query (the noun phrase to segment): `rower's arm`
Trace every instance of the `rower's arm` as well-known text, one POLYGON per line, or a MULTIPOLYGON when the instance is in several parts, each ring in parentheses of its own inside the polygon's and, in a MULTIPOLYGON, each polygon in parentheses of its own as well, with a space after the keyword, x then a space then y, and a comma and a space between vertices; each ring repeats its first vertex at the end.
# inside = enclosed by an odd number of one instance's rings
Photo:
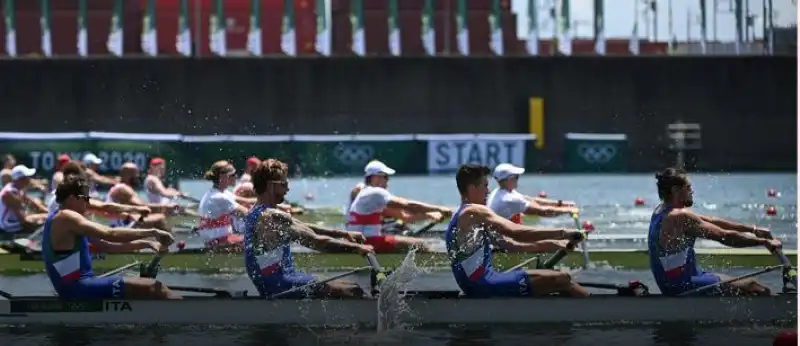
POLYGON ((318 234, 301 222, 295 222, 293 218, 286 213, 278 211, 268 211, 261 214, 259 222, 259 232, 266 232, 272 229, 287 232, 292 239, 303 245, 322 252, 341 252, 345 251, 352 252, 358 252, 359 244, 352 243, 344 240, 338 239, 328 236, 318 234))
POLYGON ((236 202, 243 205, 252 205, 256 203, 256 198, 244 197, 238 195, 234 195, 235 197, 236 202))
POLYGON ((93 238, 114 242, 128 242, 155 236, 157 233, 152 229, 115 228, 111 228, 89 220, 74 211, 68 210, 62 210, 57 217, 59 222, 63 222, 66 229, 70 230, 77 235, 81 235, 93 238))
POLYGON ((86 171, 91 177, 92 181, 99 184, 106 185, 114 185, 118 182, 117 181, 116 177, 109 177, 101 175, 96 172, 92 170, 88 170, 86 171))
POLYGON ((716 217, 700 215, 701 214, 694 214, 701 218, 703 221, 711 223, 722 229, 730 230, 738 232, 748 233, 752 233, 757 229, 753 224, 748 226, 731 221, 716 217))
POLYGON ((140 250, 145 249, 150 247, 149 242, 142 240, 136 240, 129 242, 124 243, 112 242, 100 239, 93 239, 92 242, 93 249, 97 252, 104 253, 126 253, 140 250))
POLYGON ((728 246, 735 247, 741 247, 764 246, 770 242, 767 239, 759 238, 753 234, 724 229, 710 222, 705 221, 698 215, 688 211, 681 211, 674 214, 675 220, 683 228, 685 233, 692 236, 716 241, 728 246))
POLYGON ((502 236, 501 237, 497 237, 496 242, 499 247, 510 252, 531 253, 536 253, 555 252, 561 248, 556 240, 544 240, 528 243, 520 242, 508 237, 502 236))
POLYGON ((567 239, 569 233, 566 229, 560 228, 550 228, 525 226, 514 223, 496 214, 485 206, 471 205, 463 211, 459 218, 459 224, 484 225, 503 236, 509 237, 520 242, 531 243, 542 240, 555 239, 567 239))
POLYGON ((31 206, 35 209, 36 209, 38 213, 49 213, 49 209, 45 206, 43 202, 38 199, 29 197, 30 196, 24 195, 23 194, 23 198, 27 204, 31 206))
POLYGON ((167 197, 175 197, 182 196, 180 192, 174 189, 166 188, 160 180, 156 179, 148 179, 148 185, 147 187, 150 192, 156 194, 167 197))
POLYGON ((298 223, 303 224, 315 233, 319 235, 329 236, 331 237, 338 238, 345 237, 349 233, 343 230, 342 230, 325 227, 325 226, 308 223, 305 223, 293 217, 293 222, 297 224, 298 223))
POLYGON ((558 207, 540 204, 536 202, 530 201, 524 211, 525 215, 536 215, 546 217, 558 216, 561 215, 570 214, 575 211, 573 207, 558 207))
POLYGON ((571 201, 556 200, 538 197, 526 196, 528 200, 547 206, 562 207, 573 207, 577 204, 571 201))
POLYGON ((113 217, 120 217, 123 213, 127 213, 150 214, 150 208, 143 206, 125 205, 111 202, 107 202, 92 198, 94 199, 90 199, 89 210, 90 211, 113 217))
POLYGON ((409 212, 413 214, 422 214, 430 212, 440 212, 447 215, 453 212, 448 208, 436 206, 416 201, 413 201, 398 197, 392 196, 388 202, 386 207, 401 209, 409 212))
POLYGON ((53 186, 56 187, 61 184, 62 180, 63 182, 64 177, 63 173, 59 172, 58 172, 52 176, 53 186))
POLYGON ((153 203, 145 203, 135 192, 132 188, 126 186, 125 188, 119 189, 116 190, 116 193, 122 193, 122 200, 125 202, 122 204, 127 204, 135 206, 145 206, 150 208, 152 212, 161 213, 169 213, 174 210, 174 206, 170 204, 165 205, 153 203))
POLYGON ((25 211, 22 197, 18 195, 10 193, 6 193, 2 195, 2 201, 6 208, 11 211, 18 220, 24 220, 26 215, 25 211))

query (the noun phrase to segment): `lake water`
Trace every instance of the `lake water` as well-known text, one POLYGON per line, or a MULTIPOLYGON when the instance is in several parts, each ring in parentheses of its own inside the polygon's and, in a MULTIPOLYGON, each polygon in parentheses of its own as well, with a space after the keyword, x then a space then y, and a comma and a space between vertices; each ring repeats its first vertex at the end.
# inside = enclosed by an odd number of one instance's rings
MULTIPOLYGON (((785 325, 757 324, 733 326, 708 326, 689 323, 675 324, 591 326, 587 325, 453 326, 429 326, 397 329, 378 333, 372 329, 242 328, 203 326, 182 328, 166 327, 42 328, 19 326, 0 327, 0 345, 175 345, 184 344, 235 345, 549 345, 770 345, 780 329, 797 326, 785 325)), ((520 182, 520 191, 533 195, 545 190, 550 198, 576 201, 583 208, 582 219, 591 221, 597 228, 596 240, 591 245, 619 248, 643 248, 650 214, 657 203, 654 177, 649 175, 525 175, 520 182), (636 197, 645 199, 645 207, 634 206, 636 197)), ((795 174, 703 174, 691 177, 695 193, 695 210, 700 213, 725 217, 739 222, 770 227, 792 250, 797 248, 797 178, 795 174), (774 205, 778 212, 773 217, 765 214, 765 205, 774 205), (766 196, 769 188, 781 192, 777 199, 766 196)), ((314 209, 342 209, 351 188, 359 182, 360 178, 293 179, 288 199, 314 209)), ((459 201, 453 176, 420 176, 416 177, 393 177, 389 190, 400 196, 456 207, 459 201)), ((188 274, 163 273, 158 277, 165 283, 235 289, 253 289, 243 274, 221 274, 204 276, 188 274)), ((652 292, 658 292, 648 272, 599 267, 586 270, 573 270, 577 281, 623 283, 635 278, 649 285, 652 292)), ((20 277, 0 277, 0 288, 17 294, 53 294, 49 282, 42 274, 20 277)), ((438 271, 416 278, 412 284, 412 289, 455 289, 455 284, 447 272, 438 271)), ((208 182, 182 181, 180 188, 199 198, 209 186, 208 182)), ((759 278, 777 290, 780 285, 779 274, 772 273, 759 278)), ((540 221, 548 225, 573 225, 571 218, 561 217, 540 221)), ((736 269, 725 273, 735 275, 746 273, 748 269, 736 269)), ((367 277, 358 277, 359 282, 366 283, 367 277)), ((705 241, 699 246, 716 246, 705 241)))

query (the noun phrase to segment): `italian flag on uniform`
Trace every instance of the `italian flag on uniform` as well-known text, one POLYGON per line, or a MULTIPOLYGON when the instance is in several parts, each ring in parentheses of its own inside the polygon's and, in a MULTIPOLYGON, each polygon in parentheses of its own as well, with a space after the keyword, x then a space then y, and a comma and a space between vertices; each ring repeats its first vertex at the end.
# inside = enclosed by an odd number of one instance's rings
POLYGON ((209 19, 210 51, 219 56, 226 56, 227 51, 226 34, 225 26, 224 5, 223 0, 214 0, 214 10, 209 19))
POLYGON ((421 38, 424 50, 427 54, 432 56, 436 55, 435 35, 434 20, 434 13, 433 0, 425 0, 421 20, 422 23, 421 28, 421 38))
POLYGON ((111 20, 109 35, 107 42, 107 50, 116 56, 123 56, 123 0, 114 0, 113 12, 111 20))
POLYGON ((329 1, 323 0, 315 0, 316 22, 316 32, 315 49, 320 55, 329 56, 331 53, 331 44, 330 37, 331 33, 328 21, 328 14, 329 6, 328 8, 329 1))
POLYGON ((490 30, 490 40, 489 44, 490 48, 495 55, 503 55, 504 53, 503 39, 502 18, 500 0, 492 0, 492 8, 488 18, 490 30))
POLYGON ((389 12, 388 15, 388 31, 389 35, 388 39, 389 49, 390 53, 394 56, 399 56, 401 53, 401 39, 400 32, 398 24, 399 19, 398 14, 397 0, 389 0, 388 7, 389 12))
POLYGON ((461 55, 467 56, 470 54, 469 39, 469 31, 467 25, 467 12, 468 14, 467 5, 467 0, 458 0, 457 7, 456 17, 457 37, 457 44, 458 50, 461 55))

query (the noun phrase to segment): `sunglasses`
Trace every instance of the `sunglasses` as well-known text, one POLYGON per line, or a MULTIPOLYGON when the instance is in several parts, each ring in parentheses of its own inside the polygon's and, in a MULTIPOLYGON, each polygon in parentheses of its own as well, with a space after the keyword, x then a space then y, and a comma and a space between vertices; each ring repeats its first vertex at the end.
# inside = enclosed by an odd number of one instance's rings
POLYGON ((289 183, 288 181, 269 181, 267 182, 273 184, 278 185, 285 188, 288 187, 289 183))
POLYGON ((74 196, 79 200, 83 200, 85 202, 89 202, 90 198, 90 196, 81 194, 77 195, 74 196))

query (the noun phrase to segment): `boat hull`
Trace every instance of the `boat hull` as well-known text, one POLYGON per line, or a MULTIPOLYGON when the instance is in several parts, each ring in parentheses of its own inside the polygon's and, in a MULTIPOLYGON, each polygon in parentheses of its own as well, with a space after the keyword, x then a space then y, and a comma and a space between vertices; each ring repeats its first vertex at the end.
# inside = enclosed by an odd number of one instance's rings
MULTIPOLYGON (((604 323, 677 322, 712 322, 730 324, 759 321, 797 321, 797 295, 782 295, 774 297, 757 297, 729 298, 707 297, 680 298, 659 296, 635 297, 622 297, 611 295, 597 295, 589 298, 546 297, 542 298, 499 298, 487 299, 419 296, 405 299, 408 309, 392 322, 411 324, 494 324, 595 322, 604 323)), ((91 325, 108 324, 233 325, 373 325, 378 323, 377 300, 268 300, 253 298, 219 298, 189 297, 182 301, 119 300, 94 301, 64 301, 43 297, 27 297, 12 301, 0 300, 0 324, 91 325)))
MULTIPOLYGON (((161 262, 162 268, 167 271, 210 273, 243 271, 244 261, 240 254, 215 253, 206 253, 194 251, 186 251, 165 256, 161 262)), ((698 263, 703 267, 728 268, 754 268, 778 264, 776 258, 764 249, 697 249, 698 263)), ((293 253, 294 261, 299 268, 312 271, 319 269, 332 270, 357 268, 366 265, 363 256, 353 254, 293 253)), ((617 268, 636 269, 649 269, 649 260, 646 250, 618 250, 604 251, 590 251, 590 260, 599 265, 609 265, 617 268)), ((9 254, 0 256, 0 275, 20 275, 43 272, 43 266, 39 254, 9 254)), ((102 255, 92 263, 95 272, 102 272, 114 269, 136 261, 146 262, 152 258, 152 253, 140 253, 138 254, 116 254, 102 255)), ((434 268, 449 268, 449 262, 445 253, 417 253, 416 264, 421 267, 434 268)), ((496 268, 509 268, 536 255, 528 253, 499 253, 494 255, 496 268)), ((384 267, 398 267, 406 254, 378 254, 378 259, 384 267)), ((571 267, 583 265, 583 255, 578 252, 572 252, 559 263, 571 267)), ((790 260, 796 264, 796 252, 792 251, 786 253, 790 260)))

